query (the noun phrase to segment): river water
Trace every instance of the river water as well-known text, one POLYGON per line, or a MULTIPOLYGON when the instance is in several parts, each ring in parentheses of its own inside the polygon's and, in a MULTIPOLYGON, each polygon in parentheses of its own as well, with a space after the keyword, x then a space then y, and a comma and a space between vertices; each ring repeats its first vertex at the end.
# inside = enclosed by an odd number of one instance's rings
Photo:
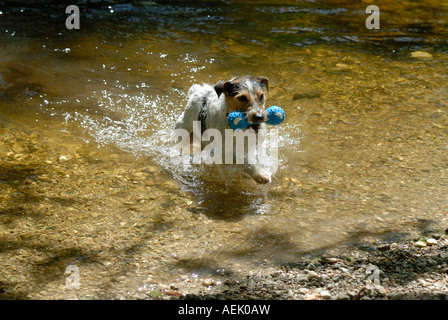
POLYGON ((35 2, 0 7, 0 297, 18 299, 53 299, 142 298, 146 292, 171 285, 185 292, 201 289, 205 278, 214 283, 312 256, 335 255, 353 248, 447 229, 448 197, 448 3, 444 1, 378 1, 381 29, 366 29, 366 7, 374 1, 326 1, 147 1, 80 4, 80 30, 65 28, 65 6, 35 2), (266 105, 280 105, 286 112, 286 121, 278 127, 279 166, 271 184, 261 186, 234 170, 188 165, 179 167, 170 163, 170 148, 164 139, 185 107, 187 89, 194 83, 214 83, 240 75, 267 76, 270 87, 266 105), (66 270, 71 264, 78 268, 80 289, 69 289, 66 270))

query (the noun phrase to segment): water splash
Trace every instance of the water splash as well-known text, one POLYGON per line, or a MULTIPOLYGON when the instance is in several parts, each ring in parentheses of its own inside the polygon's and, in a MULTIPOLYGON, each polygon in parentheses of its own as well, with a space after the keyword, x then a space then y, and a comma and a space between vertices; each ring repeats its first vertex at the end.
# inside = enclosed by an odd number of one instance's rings
MULTIPOLYGON (((223 181, 226 188, 232 186, 238 179, 240 166, 224 165, 204 165, 207 155, 202 153, 202 164, 196 165, 192 163, 190 154, 178 160, 179 155, 174 147, 176 142, 171 139, 172 130, 177 119, 182 111, 166 96, 159 96, 151 97, 144 94, 133 96, 125 93, 115 94, 109 91, 104 90, 97 96, 98 104, 102 111, 100 115, 78 111, 64 113, 66 123, 73 122, 82 127, 90 139, 93 139, 101 147, 112 145, 137 157, 150 157, 177 180, 188 186, 199 185, 201 179, 218 180, 223 181)), ((279 150, 278 156, 272 152, 272 146, 268 143, 273 141, 275 132, 276 146, 280 150, 284 148, 298 150, 299 142, 298 132, 299 124, 285 124, 286 130, 276 128, 268 130, 266 139, 259 154, 263 160, 263 166, 271 172, 276 171, 275 164, 280 168, 285 167, 285 160, 279 150)), ((177 100, 186 100, 177 91, 177 100)))

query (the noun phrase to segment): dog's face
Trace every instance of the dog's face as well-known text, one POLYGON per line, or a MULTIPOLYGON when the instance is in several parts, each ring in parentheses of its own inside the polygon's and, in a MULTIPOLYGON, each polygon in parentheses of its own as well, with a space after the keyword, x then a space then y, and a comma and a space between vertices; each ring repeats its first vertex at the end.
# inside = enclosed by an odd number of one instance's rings
POLYGON ((237 111, 245 112, 248 122, 258 124, 267 120, 267 115, 265 111, 265 105, 266 95, 268 91, 268 79, 265 77, 237 77, 227 81, 222 81, 215 85, 215 90, 219 97, 224 92, 230 112, 237 111))

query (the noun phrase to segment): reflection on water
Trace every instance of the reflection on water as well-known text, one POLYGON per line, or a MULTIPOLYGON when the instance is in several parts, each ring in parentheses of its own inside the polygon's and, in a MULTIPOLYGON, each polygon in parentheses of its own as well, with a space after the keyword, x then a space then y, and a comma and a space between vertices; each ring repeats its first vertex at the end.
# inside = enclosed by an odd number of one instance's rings
POLYGON ((374 241, 394 241, 399 237, 446 227, 448 103, 447 54, 447 3, 443 1, 381 2, 381 30, 365 29, 365 8, 370 1, 325 1, 313 2, 273 2, 245 1, 229 4, 211 1, 206 6, 191 2, 149 2, 81 6, 81 30, 65 30, 63 6, 53 5, 2 6, 0 63, 0 154, 1 208, 0 244, 7 297, 71 297, 75 293, 65 290, 63 272, 69 264, 79 265, 82 279, 78 297, 97 298, 134 297, 137 288, 180 282, 191 285, 186 279, 198 277, 223 277, 293 261, 305 255, 334 254, 351 246, 374 241), (271 90, 267 103, 282 106, 288 118, 279 128, 280 167, 271 184, 260 186, 231 168, 210 168, 206 166, 174 166, 169 159, 170 149, 165 140, 185 105, 187 89, 194 83, 213 82, 245 74, 268 76, 271 90))

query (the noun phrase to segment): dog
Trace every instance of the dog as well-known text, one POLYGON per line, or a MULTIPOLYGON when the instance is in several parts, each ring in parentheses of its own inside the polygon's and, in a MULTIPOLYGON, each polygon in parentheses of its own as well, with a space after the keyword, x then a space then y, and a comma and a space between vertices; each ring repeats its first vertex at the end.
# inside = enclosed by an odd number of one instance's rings
MULTIPOLYGON (((229 129, 227 122, 227 115, 234 111, 240 111, 245 113, 248 121, 251 125, 244 130, 253 129, 256 133, 260 129, 264 129, 267 116, 265 109, 266 96, 269 90, 268 78, 264 77, 239 76, 227 81, 221 81, 213 86, 206 84, 201 85, 197 84, 192 85, 188 92, 188 101, 184 112, 175 125, 175 129, 186 129, 192 136, 193 132, 193 121, 200 121, 201 127, 201 134, 208 129, 216 129, 220 131, 223 137, 225 137, 225 129, 229 129)), ((262 168, 257 164, 250 164, 244 163, 244 170, 257 182, 263 184, 271 182, 271 174, 262 168)))

